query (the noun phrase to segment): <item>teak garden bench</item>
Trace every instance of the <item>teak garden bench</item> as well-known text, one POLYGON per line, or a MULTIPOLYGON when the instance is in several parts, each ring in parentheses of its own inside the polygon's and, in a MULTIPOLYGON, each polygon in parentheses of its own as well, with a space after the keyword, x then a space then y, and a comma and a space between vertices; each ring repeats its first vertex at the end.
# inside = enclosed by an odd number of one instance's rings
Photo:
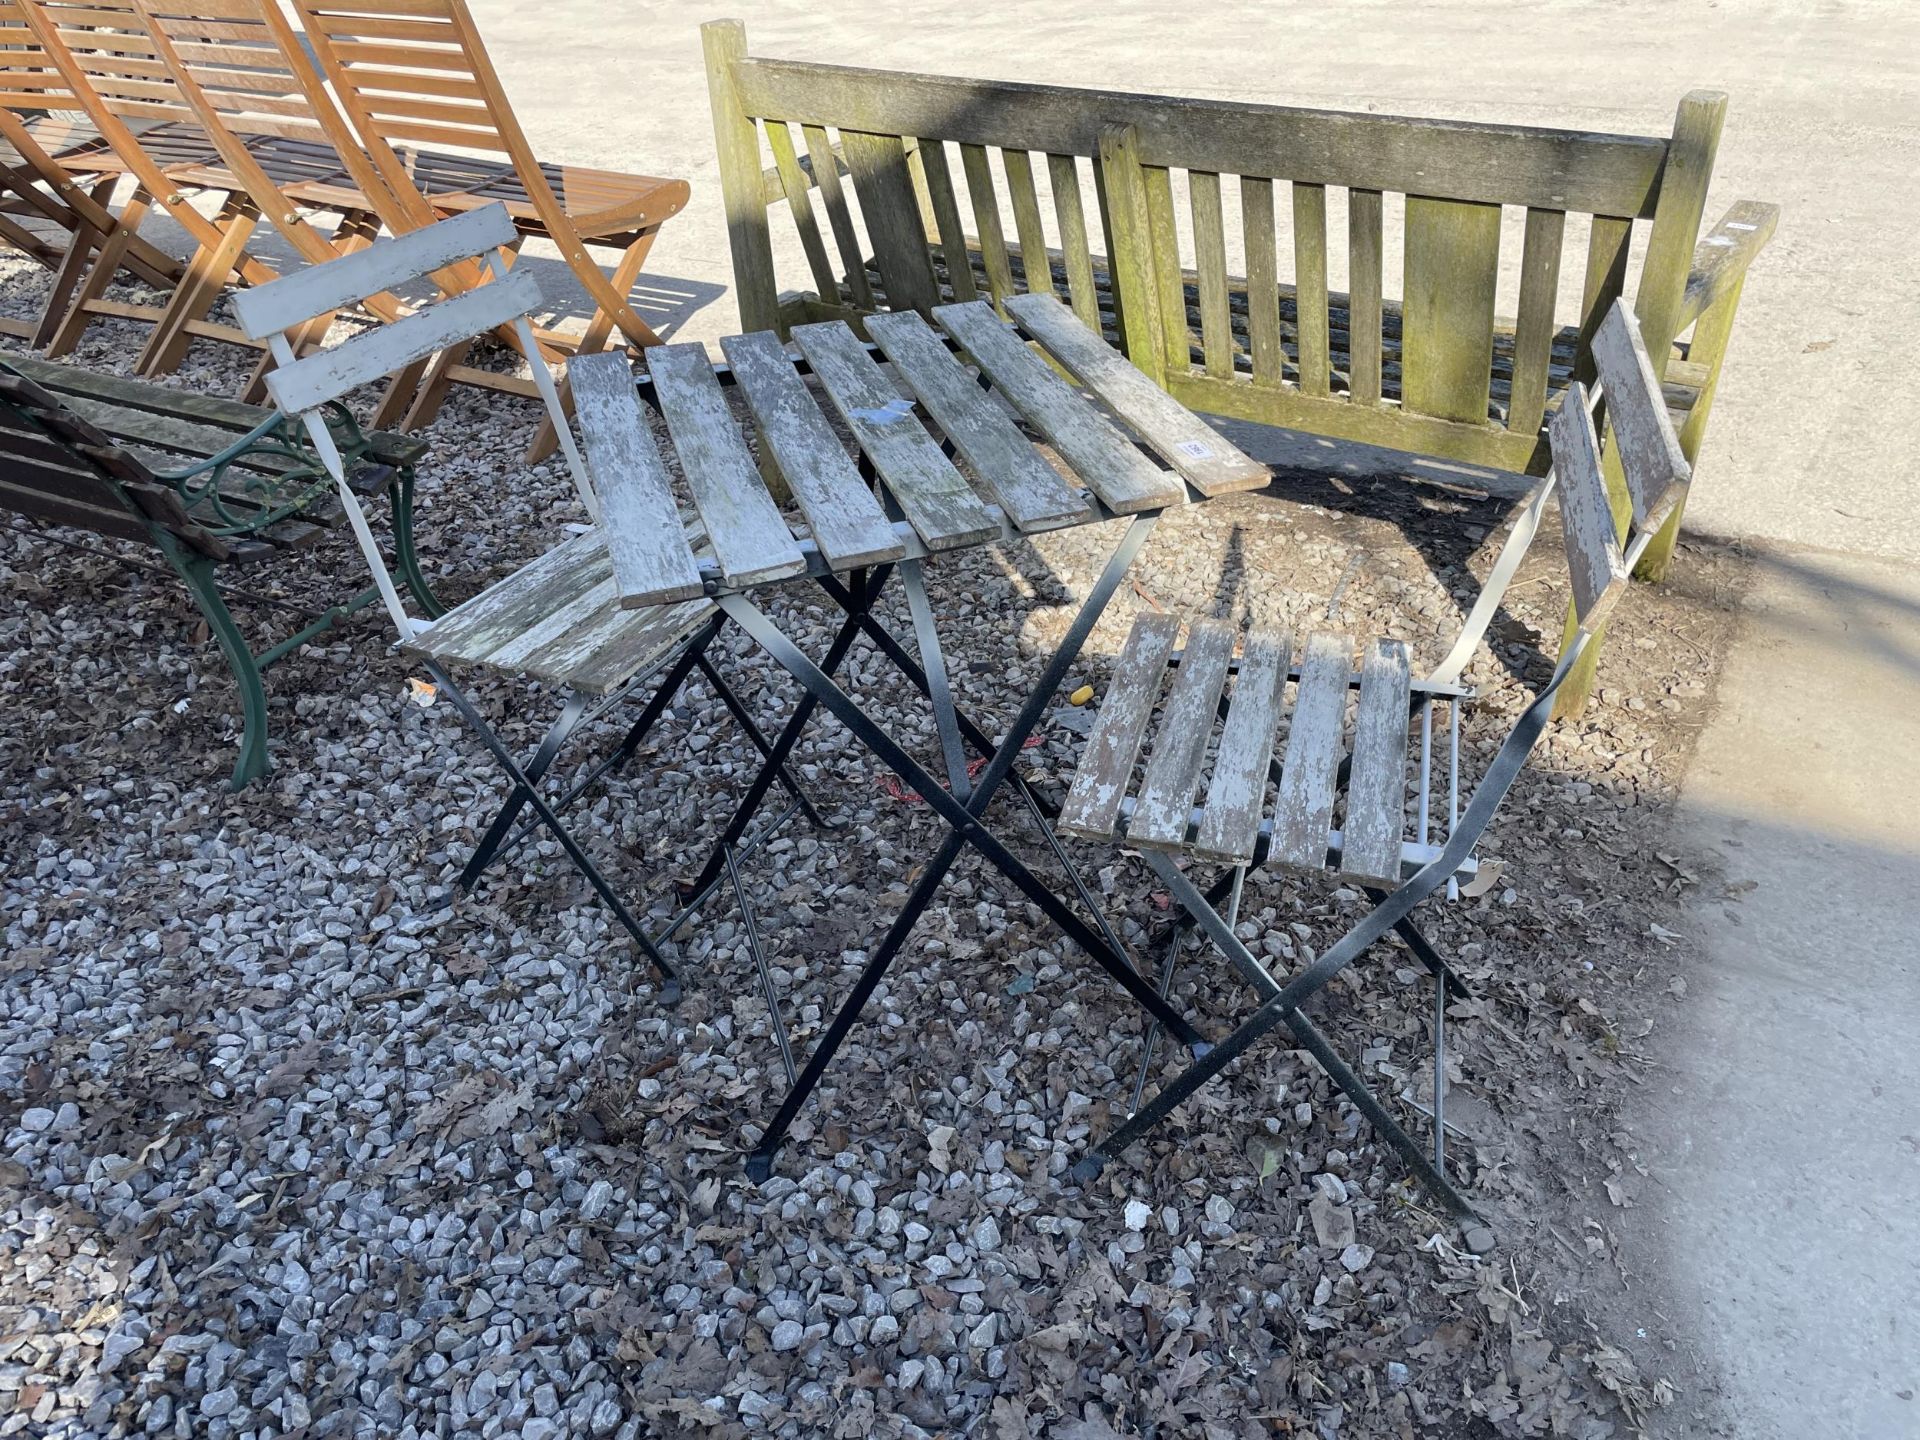
MULTIPOLYGON (((343 517, 332 479, 295 421, 272 410, 10 354, 0 357, 0 508, 36 520, 153 547, 186 585, 220 645, 240 689, 245 729, 231 784, 238 790, 268 770, 267 705, 260 672, 380 597, 373 585, 306 619, 302 628, 258 651, 252 650, 224 599, 221 578, 227 570, 258 573, 313 545, 343 517)), ((441 613, 413 551, 411 513, 414 467, 427 448, 422 440, 381 432, 363 433, 343 407, 332 407, 327 418, 360 493, 389 495, 394 543, 393 567, 423 608, 441 613)), ((230 592, 260 599, 248 589, 228 586, 230 592)))
MULTIPOLYGON (((744 27, 722 20, 702 28, 739 307, 746 326, 787 331, 796 323, 1033 291, 1058 293, 1184 405, 1204 411, 1510 472, 1544 475, 1551 461, 1546 425, 1572 380, 1592 378, 1591 338, 1614 299, 1628 293, 1690 462, 1699 452, 1747 268, 1774 233, 1777 207, 1741 200, 1704 236, 1699 233, 1727 98, 1714 92, 1685 95, 1668 138, 1326 111, 914 74, 747 56, 744 27), (774 264, 768 210, 788 208, 811 272, 811 290, 783 289, 774 264), (1347 292, 1329 288, 1329 194, 1346 216, 1347 292), (1498 278, 1507 206, 1521 234, 1518 293, 1503 299, 1498 278), (1562 263, 1584 267, 1580 311, 1565 324, 1554 308, 1562 263), (1399 300, 1387 297, 1383 260, 1390 217, 1405 233, 1399 300), (1247 275, 1229 273, 1227 235, 1234 210, 1247 275), (1645 260, 1629 288, 1629 252, 1637 226, 1646 232, 1645 260), (1277 246, 1276 202, 1291 216, 1291 256, 1277 246)), ((1679 515, 1646 550, 1639 573, 1657 579, 1670 561, 1679 515)), ((1609 445, 1607 477, 1622 517, 1624 488, 1609 445)), ((1562 695, 1584 693, 1576 675, 1562 695)))

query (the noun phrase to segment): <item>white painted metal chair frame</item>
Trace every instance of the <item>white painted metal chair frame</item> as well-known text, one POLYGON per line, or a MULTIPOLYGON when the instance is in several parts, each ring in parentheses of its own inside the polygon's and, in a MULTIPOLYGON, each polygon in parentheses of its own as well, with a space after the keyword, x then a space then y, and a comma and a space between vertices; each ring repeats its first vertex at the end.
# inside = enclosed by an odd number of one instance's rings
MULTIPOLYGON (((1624 553, 1617 539, 1602 469, 1593 395, 1574 383, 1550 426, 1555 464, 1522 509, 1459 636, 1438 667, 1412 686, 1412 702, 1422 715, 1418 813, 1420 844, 1402 847, 1407 876, 1391 893, 1363 886, 1376 906, 1356 927, 1299 975, 1282 985, 1235 934, 1245 872, 1266 862, 1267 822, 1250 864, 1232 866, 1204 893, 1171 851, 1141 847, 1140 853, 1180 906, 1158 979, 1163 995, 1169 988, 1185 931, 1198 926, 1260 996, 1263 1004, 1235 1030, 1142 1105, 1157 1031, 1149 1028, 1128 1118, 1076 1165, 1072 1175, 1084 1184, 1272 1029, 1284 1023, 1437 1198, 1462 1219, 1478 1218, 1445 1174, 1445 1005, 1468 992, 1410 919, 1414 907, 1444 886, 1453 898, 1460 875, 1472 873, 1474 848, 1548 723, 1555 694, 1628 584, 1627 576, 1683 497, 1690 475, 1631 312, 1617 301, 1596 336, 1595 355, 1614 450, 1621 460, 1631 505, 1624 553), (1527 554, 1550 499, 1559 493, 1579 630, 1550 677, 1510 732, 1462 814, 1458 806, 1459 705, 1473 696, 1458 683, 1527 554), (1309 998, 1392 930, 1435 976, 1432 1158, 1404 1131, 1300 1009, 1309 998), (1432 705, 1447 697, 1451 714, 1446 835, 1437 850, 1428 843, 1432 705)), ((1282 769, 1270 752, 1266 779, 1277 783, 1282 769)))
MULTIPOLYGON (((562 823, 560 815, 594 784, 627 762, 693 670, 699 669, 763 754, 771 745, 705 653, 727 621, 705 601, 625 613, 636 621, 680 610, 683 636, 640 665, 633 675, 599 698, 570 688, 561 711, 530 758, 519 762, 429 649, 433 627, 467 607, 434 621, 410 616, 324 422, 322 407, 350 392, 477 336, 507 327, 516 335, 555 430, 581 504, 597 527, 600 505, 549 369, 535 342, 528 317, 542 299, 531 269, 507 266, 502 254, 518 240, 505 206, 495 205, 462 214, 235 295, 235 310, 246 333, 267 341, 278 368, 266 376, 267 391, 281 412, 299 416, 334 481, 343 507, 403 646, 419 654, 438 687, 477 734, 509 778, 510 793, 459 877, 459 888, 471 892, 488 866, 544 827, 653 965, 668 1005, 679 999, 679 978, 645 929, 562 823), (318 315, 334 312, 364 297, 427 278, 440 267, 480 256, 488 282, 329 347, 297 357, 290 337, 318 315), (649 698, 617 747, 564 792, 548 800, 539 785, 577 731, 629 703, 656 677, 649 698), (524 806, 535 817, 514 828, 524 806)), ((797 809, 820 821, 784 764, 776 776, 795 799, 784 815, 753 840, 757 846, 797 809)))

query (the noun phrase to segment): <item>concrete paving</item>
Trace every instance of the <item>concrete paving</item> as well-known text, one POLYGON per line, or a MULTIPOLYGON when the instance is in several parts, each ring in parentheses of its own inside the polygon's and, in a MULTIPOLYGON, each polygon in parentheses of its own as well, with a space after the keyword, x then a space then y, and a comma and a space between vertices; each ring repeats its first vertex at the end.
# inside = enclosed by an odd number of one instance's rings
POLYGON ((1727 891, 1709 885, 1693 906, 1689 928, 1706 955, 1660 1047, 1661 1075, 1631 1127, 1656 1181, 1650 1205, 1619 1217, 1640 1271, 1723 1382, 1729 1433, 1750 1440, 1826 1435, 1885 1440, 1920 1435, 1920 1049, 1913 1044, 1920 1001, 1920 582, 1912 567, 1825 556, 1762 554, 1739 642, 1720 684, 1718 720, 1705 732, 1687 780, 1680 815, 1683 838, 1724 865, 1727 891))

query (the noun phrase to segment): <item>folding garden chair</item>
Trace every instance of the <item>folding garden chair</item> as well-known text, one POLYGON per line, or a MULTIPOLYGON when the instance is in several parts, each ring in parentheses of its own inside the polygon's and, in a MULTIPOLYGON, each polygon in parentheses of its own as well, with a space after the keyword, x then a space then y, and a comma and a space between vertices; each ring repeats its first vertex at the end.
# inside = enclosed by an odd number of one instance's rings
POLYGON ((40 45, 22 10, 23 0, 0 0, 0 139, 12 153, 0 167, 0 196, 5 196, 6 213, 0 213, 0 237, 54 272, 54 284, 37 322, 0 321, 0 328, 29 340, 36 347, 47 344, 95 253, 113 236, 120 264, 146 282, 164 290, 178 282, 183 268, 161 250, 123 228, 121 216, 111 209, 112 193, 125 167, 96 130, 73 119, 85 109, 40 45), (65 245, 41 232, 48 225, 67 234, 65 245))
MULTIPOLYGON (((1518 521, 1456 645, 1432 676, 1415 681, 1405 644, 1383 639, 1366 646, 1356 675, 1350 637, 1315 633, 1297 652, 1283 633, 1253 629, 1235 666, 1233 629, 1218 621, 1196 623, 1161 700, 1178 626, 1171 616, 1147 615, 1134 624, 1060 815, 1059 830, 1136 849, 1185 912, 1253 988, 1262 1003, 1238 1028, 1140 1105, 1146 1060, 1131 1115, 1079 1162, 1072 1173, 1084 1183, 1268 1033, 1284 1025, 1436 1195, 1460 1216, 1473 1213, 1445 1174, 1445 1004, 1465 988, 1410 918, 1418 903, 1475 868, 1474 848, 1548 723, 1554 695, 1626 586, 1631 566, 1684 496, 1689 471, 1633 316, 1616 301, 1593 342, 1598 381, 1630 496, 1625 556, 1601 468, 1601 449, 1584 387, 1576 382, 1549 425, 1555 465, 1518 521), (1549 495, 1558 492, 1578 629, 1553 673, 1512 729, 1462 813, 1459 804, 1459 708, 1470 695, 1456 683, 1533 538, 1549 495), (1434 976, 1432 1150, 1430 1160, 1304 1011, 1311 997, 1393 930, 1434 976), (1375 903, 1359 924, 1294 977, 1277 980, 1236 932, 1234 909, 1246 869, 1269 864, 1300 873, 1332 873, 1364 890, 1375 903), (1444 798, 1436 784, 1435 707, 1449 709, 1444 798), (1203 893, 1181 857, 1226 867, 1224 876, 1203 893), (1134 768, 1156 708, 1160 716, 1136 792, 1134 768), (1276 744, 1285 723, 1284 760, 1276 744)), ((1177 927, 1159 978, 1167 989, 1183 927, 1177 927)))
MULTIPOLYGON (((507 164, 463 159, 464 172, 476 177, 460 194, 434 197, 444 210, 505 202, 520 232, 551 239, 597 308, 577 340, 545 335, 550 361, 562 350, 583 354, 603 349, 616 329, 633 346, 656 345, 660 338, 632 306, 629 295, 662 224, 685 207, 689 191, 686 181, 546 163, 536 158, 502 89, 465 0, 292 0, 315 53, 377 168, 395 192, 414 184, 421 166, 394 151, 395 140, 459 146, 505 157, 507 164), (587 254, 587 245, 618 249, 622 255, 609 278, 587 254)), ((436 360, 403 422, 406 429, 429 422, 452 381, 472 378, 461 347, 453 347, 436 360)), ((537 433, 529 459, 544 458, 556 443, 558 427, 549 422, 537 433)))
MULTIPOLYGON (((161 59, 225 163, 261 212, 308 263, 320 263, 369 244, 382 225, 399 236, 442 219, 436 198, 455 211, 473 208, 458 192, 498 180, 507 167, 443 153, 408 151, 409 183, 396 190, 373 168, 278 0, 229 0, 216 20, 203 19, 192 7, 133 0, 161 59), (283 162, 272 169, 256 161, 249 143, 263 133, 300 145, 311 157, 303 174, 289 175, 283 162), (303 213, 315 203, 343 211, 343 220, 330 238, 315 229, 303 213)), ((475 263, 450 265, 433 276, 440 293, 453 296, 484 282, 485 272, 475 263)), ((486 388, 537 397, 534 382, 520 375, 468 368, 463 378, 486 388)), ((397 377, 379 413, 393 417, 405 409, 416 387, 408 377, 397 377)), ((324 338, 333 316, 317 316, 292 343, 297 354, 324 338)), ((393 297, 377 297, 368 308, 387 321, 403 312, 393 297)), ((264 393, 264 373, 273 360, 264 358, 243 399, 264 393)), ((518 340, 510 326, 497 338, 516 348, 518 340)))
MULTIPOLYGON (((689 674, 698 668, 764 756, 772 749, 706 652, 726 622, 712 603, 703 597, 639 610, 621 607, 596 493, 526 319, 541 301, 532 272, 506 267, 498 252, 516 233, 506 207, 494 204, 235 296, 235 311, 248 334, 268 342, 279 365, 266 379, 275 406, 303 422, 315 448, 336 478, 340 498, 406 652, 418 657, 509 778, 509 794, 459 879, 471 890, 490 863, 545 828, 656 969, 669 1004, 679 996, 678 977, 639 922, 561 820, 561 813, 599 780, 627 763, 689 674), (387 573, 379 545, 355 496, 343 481, 323 410, 346 394, 469 337, 504 325, 516 330, 592 526, 436 620, 412 617, 387 573), (305 357, 296 357, 289 339, 317 316, 480 256, 489 282, 305 357), (453 669, 539 683, 564 692, 561 711, 530 758, 522 762, 451 679, 453 669), (549 800, 540 786, 570 740, 589 723, 631 704, 659 677, 617 747, 564 793, 549 800), (514 828, 526 808, 535 818, 514 828)), ((583 420, 599 454, 623 457, 637 452, 629 436, 596 433, 601 408, 583 403, 583 420)), ((604 407, 619 424, 639 422, 631 393, 604 407)), ((797 783, 782 764, 780 782, 804 805, 797 783)))
MULTIPOLYGON (((275 270, 246 249, 261 212, 246 183, 228 164, 168 70, 135 0, 16 0, 19 14, 116 161, 114 171, 132 176, 137 187, 48 341, 49 356, 70 352, 94 319, 105 316, 147 323, 153 327, 134 367, 143 375, 164 374, 176 368, 195 336, 249 345, 241 331, 206 319, 213 304, 235 278, 257 285, 275 278, 275 270), (157 202, 197 246, 169 300, 159 307, 107 300, 103 294, 148 209, 157 202), (207 193, 219 197, 216 212, 209 218, 192 202, 207 193)), ((301 199, 300 182, 333 182, 333 189, 312 194, 310 203, 343 212, 350 234, 367 204, 361 196, 338 197, 345 180, 331 150, 302 135, 285 101, 263 94, 255 108, 280 112, 249 130, 244 148, 248 165, 301 199)))

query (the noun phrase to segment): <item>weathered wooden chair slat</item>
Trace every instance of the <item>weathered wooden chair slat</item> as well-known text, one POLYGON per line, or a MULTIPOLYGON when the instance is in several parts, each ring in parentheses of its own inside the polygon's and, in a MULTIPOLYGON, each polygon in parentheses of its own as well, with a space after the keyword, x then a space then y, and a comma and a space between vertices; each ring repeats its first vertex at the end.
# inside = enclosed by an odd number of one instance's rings
POLYGON ((1127 514, 1183 502, 1187 493, 1178 475, 1154 465, 1106 416, 1080 396, 1015 335, 984 301, 936 309, 934 318, 974 360, 1028 422, 1035 427, 1113 512, 1127 514))
POLYGON ((931 551, 977 543, 998 536, 1001 525, 913 414, 913 402, 903 396, 843 323, 830 322, 794 327, 793 338, 839 414, 851 430, 904 515, 931 551))
POLYGON ((1661 393, 1661 387, 1638 327, 1630 323, 1618 306, 1611 309, 1593 337, 1596 372, 1607 385, 1607 419, 1619 447, 1635 524, 1642 527, 1660 524, 1690 477, 1690 466, 1661 393))
POLYGON ((1179 633, 1179 621, 1172 615, 1157 612, 1139 617, 1128 635, 1059 816, 1060 831, 1103 839, 1110 836, 1118 819, 1138 753, 1160 692, 1162 679, 1179 633))
POLYGON ((992 495, 997 504, 1019 531, 1030 532, 1075 523, 1087 514, 1087 506, 1024 437, 1014 423, 947 350, 928 324, 914 311, 871 316, 866 327, 886 357, 992 495))
POLYGON ((640 409, 630 365, 624 353, 605 352, 576 358, 569 370, 589 473, 601 507, 613 573, 624 593, 658 595, 662 601, 691 599, 704 594, 700 572, 682 537, 682 523, 664 464, 640 409))
POLYGON ((1217 620, 1204 620, 1192 626, 1149 757, 1134 811, 1126 829, 1129 844, 1176 849, 1184 845, 1219 702, 1226 682, 1234 644, 1234 627, 1217 620))
POLYGON ((1407 648, 1400 642, 1381 640, 1369 647, 1362 661, 1341 850, 1341 871, 1352 878, 1390 885, 1401 879, 1402 844, 1404 840, 1410 686, 1410 662, 1407 648))
POLYGON ((1300 668, 1285 757, 1274 809, 1273 861, 1295 869, 1318 870, 1325 866, 1333 818, 1337 775, 1344 732, 1352 646, 1346 638, 1318 632, 1308 638, 1300 668))
POLYGON ((1267 467, 1251 459, 1154 385, 1078 321, 1052 296, 1031 295, 1014 298, 1007 306, 1017 322, 1162 456, 1178 473, 1203 494, 1209 496, 1266 486, 1271 476, 1267 467))
POLYGON ((847 569, 899 558, 905 553, 890 521, 828 424, 775 334, 763 331, 724 339, 721 346, 766 445, 804 513, 813 539, 825 561, 835 569, 847 569))
MULTIPOLYGON (((648 354, 648 371, 694 501, 711 540, 719 568, 729 584, 749 585, 805 574, 806 562, 767 490, 734 420, 702 346, 693 343, 657 347, 648 354)), ((651 596, 628 596, 631 606, 652 603, 651 596)))
POLYGON ((1627 573, 1602 475, 1600 444, 1586 401, 1584 388, 1577 381, 1566 402, 1550 421, 1557 465, 1563 472, 1559 489, 1565 548, 1571 576, 1574 604, 1581 614, 1594 616, 1597 625, 1627 573))
POLYGON ((1247 636, 1212 772, 1201 824, 1193 848, 1204 857, 1242 864, 1252 857, 1261 826, 1263 806, 1289 672, 1290 644, 1286 634, 1257 629, 1247 636))

